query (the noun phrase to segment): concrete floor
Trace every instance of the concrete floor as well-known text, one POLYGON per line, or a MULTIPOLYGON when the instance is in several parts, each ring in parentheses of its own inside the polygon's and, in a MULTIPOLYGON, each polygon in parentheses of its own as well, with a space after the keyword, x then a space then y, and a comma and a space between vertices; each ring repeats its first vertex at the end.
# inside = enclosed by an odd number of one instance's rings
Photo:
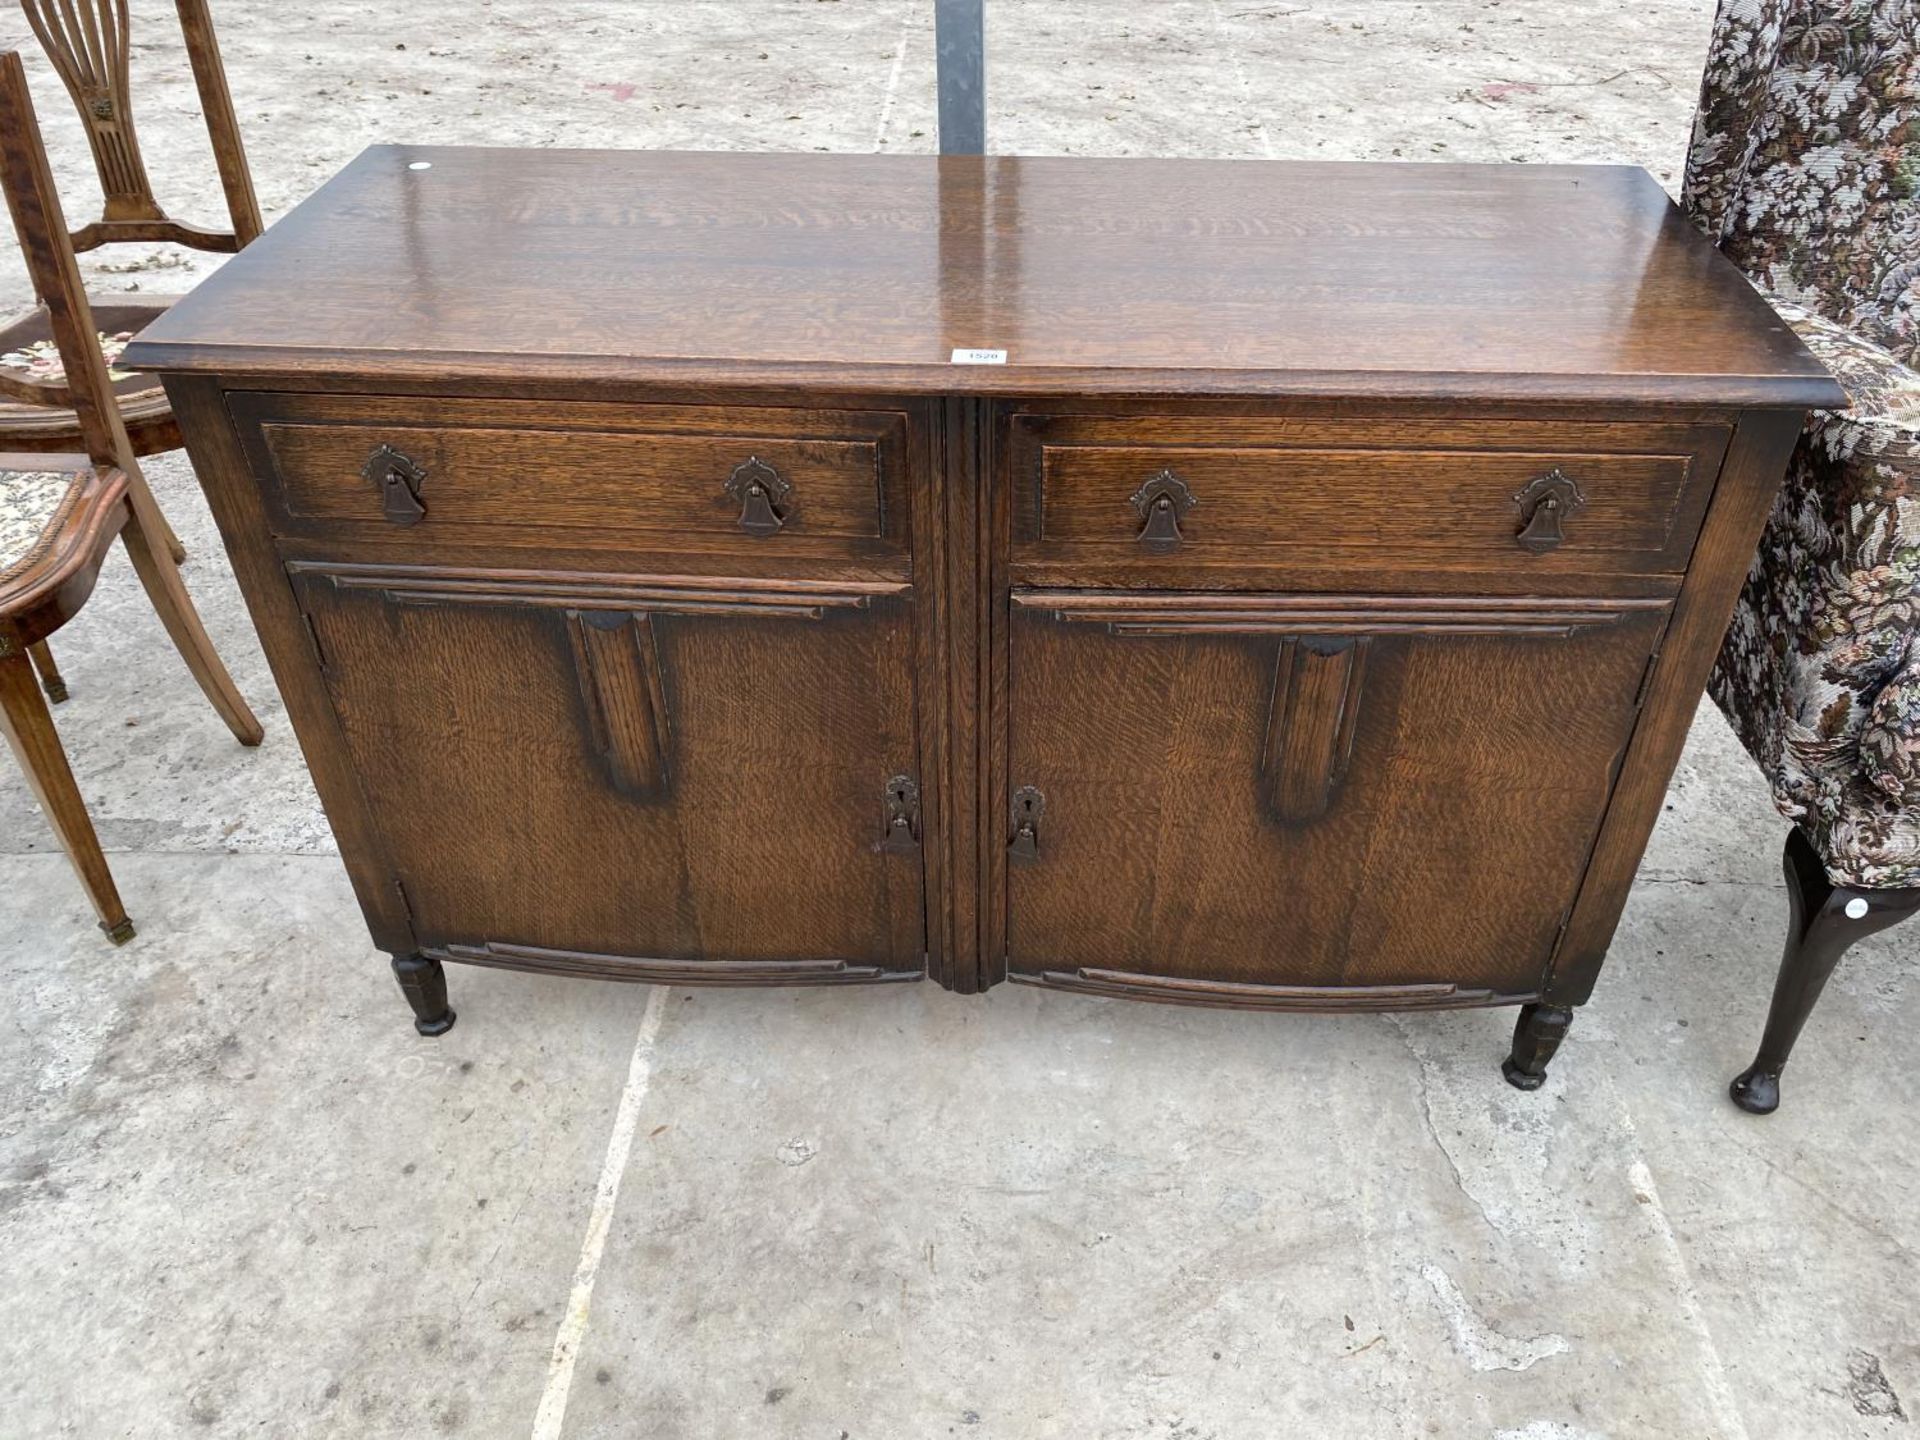
MULTIPOLYGON (((1497 1076, 1510 1014, 1332 1018, 1234 1016, 1002 990, 968 1001, 922 986, 846 993, 669 991, 457 971, 458 1027, 421 1041, 361 923, 190 471, 177 454, 151 467, 162 501, 195 553, 187 577, 269 736, 242 752, 203 705, 119 559, 57 647, 75 694, 58 717, 141 937, 109 949, 10 765, 0 782, 0 1435, 817 1437, 821 1440, 1484 1437, 1514 1440, 1902 1435, 1920 1403, 1920 1079, 1901 1043, 1920 1029, 1920 933, 1861 944, 1832 984, 1771 1121, 1733 1111, 1722 1090, 1759 1033, 1784 916, 1776 859, 1784 828, 1718 716, 1704 709, 1601 985, 1539 1095, 1515 1093, 1497 1076)), ((1707 0, 1226 0, 1197 4, 990 0, 994 147, 1010 151, 1638 161, 1673 180, 1708 22, 1707 0)), ((931 7, 922 0, 701 4, 418 0, 406 7, 223 0, 218 16, 264 203, 276 215, 373 139, 864 150, 932 147, 931 7)), ((136 0, 146 154, 185 214, 218 213, 166 5, 136 0)), ((88 262, 100 288, 180 289, 210 265, 141 251, 88 262)), ((38 87, 73 212, 86 210, 83 152, 57 89, 38 87)), ((0 310, 24 298, 12 254, 0 255, 0 310)))

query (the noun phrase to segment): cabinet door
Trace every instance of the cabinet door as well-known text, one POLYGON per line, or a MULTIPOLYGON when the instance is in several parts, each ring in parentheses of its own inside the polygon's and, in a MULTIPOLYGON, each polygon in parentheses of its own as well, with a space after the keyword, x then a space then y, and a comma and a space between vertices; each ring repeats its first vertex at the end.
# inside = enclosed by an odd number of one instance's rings
POLYGON ((1011 633, 1008 864, 1010 978, 1099 992, 1257 1006, 1460 1004, 1536 992, 1583 873, 1668 610, 1664 600, 1508 600, 1014 591, 1011 633))
POLYGON ((666 580, 298 563, 291 567, 342 731, 423 947, 466 960, 664 978, 793 981, 873 979, 922 970, 924 933, 908 599, 901 584, 666 580))

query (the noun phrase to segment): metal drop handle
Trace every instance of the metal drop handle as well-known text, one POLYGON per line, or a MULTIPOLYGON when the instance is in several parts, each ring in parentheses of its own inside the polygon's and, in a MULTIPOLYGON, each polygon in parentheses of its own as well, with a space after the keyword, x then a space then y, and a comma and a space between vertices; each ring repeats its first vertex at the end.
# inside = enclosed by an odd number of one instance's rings
POLYGON ((725 490, 742 508, 737 524, 747 533, 762 538, 772 536, 784 527, 788 517, 785 505, 793 486, 770 464, 754 455, 734 468, 726 481, 725 490))

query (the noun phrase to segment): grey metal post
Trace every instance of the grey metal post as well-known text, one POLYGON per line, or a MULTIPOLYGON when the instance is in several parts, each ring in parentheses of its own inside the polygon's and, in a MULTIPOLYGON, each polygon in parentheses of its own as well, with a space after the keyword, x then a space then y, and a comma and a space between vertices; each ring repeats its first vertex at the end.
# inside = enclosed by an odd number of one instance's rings
POLYGON ((985 154, 984 0, 935 0, 939 149, 944 154, 985 154))

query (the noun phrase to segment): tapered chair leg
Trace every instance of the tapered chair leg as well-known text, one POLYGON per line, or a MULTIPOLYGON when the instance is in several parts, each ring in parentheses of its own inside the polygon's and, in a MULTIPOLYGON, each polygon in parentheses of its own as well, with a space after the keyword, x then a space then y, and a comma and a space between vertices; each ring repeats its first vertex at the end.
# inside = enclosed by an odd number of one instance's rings
POLYGON ((121 901, 31 665, 26 656, 18 654, 0 656, 0 727, 98 915, 100 927, 117 945, 131 939, 135 932, 121 901))
POLYGON ((1855 941, 1888 928, 1920 910, 1920 889, 1861 890, 1833 885, 1813 845, 1796 825, 1788 835, 1783 860, 1790 905, 1790 924, 1764 1036, 1753 1064, 1730 1084, 1731 1097, 1739 1107, 1753 1114, 1771 1114, 1779 1105, 1781 1072, 1804 1025, 1842 955, 1855 941))
POLYGON ((69 693, 65 682, 58 669, 48 643, 43 641, 28 646, 28 651, 49 701, 59 703, 68 699, 69 693))
POLYGON ((132 516, 122 533, 124 542, 149 599, 198 684, 238 740, 248 746, 260 744, 264 730, 243 699, 207 635, 166 545, 155 538, 170 533, 142 478, 130 472, 128 496, 132 516))

